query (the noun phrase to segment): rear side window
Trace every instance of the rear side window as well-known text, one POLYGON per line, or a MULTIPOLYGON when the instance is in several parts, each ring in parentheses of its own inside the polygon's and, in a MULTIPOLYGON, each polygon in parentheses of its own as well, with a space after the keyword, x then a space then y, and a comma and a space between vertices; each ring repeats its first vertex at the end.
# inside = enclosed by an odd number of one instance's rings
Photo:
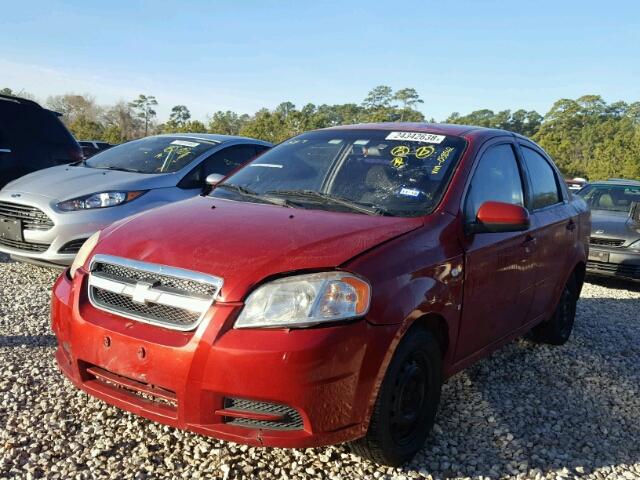
POLYGON ((558 182, 555 172, 549 163, 544 157, 534 150, 522 145, 522 151, 532 185, 532 210, 543 208, 561 202, 561 197, 558 182))
POLYGON ((523 193, 522 180, 513 148, 509 143, 492 147, 483 154, 472 179, 465 204, 465 216, 468 221, 474 221, 481 205, 488 201, 496 201, 523 206, 523 193))

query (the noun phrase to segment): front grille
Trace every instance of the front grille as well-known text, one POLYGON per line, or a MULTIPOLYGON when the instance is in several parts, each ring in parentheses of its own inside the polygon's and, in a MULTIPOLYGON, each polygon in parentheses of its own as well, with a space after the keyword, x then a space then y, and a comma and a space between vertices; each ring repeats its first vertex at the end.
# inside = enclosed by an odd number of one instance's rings
POLYGON ((625 244, 625 240, 623 239, 601 238, 595 237, 590 237, 590 244, 600 246, 619 247, 625 244))
POLYGON ((260 428, 276 430, 299 430, 303 428, 303 421, 299 412, 295 409, 286 405, 268 402, 234 398, 224 398, 224 409, 234 411, 240 413, 244 412, 250 414, 274 414, 282 417, 280 421, 259 420, 255 419, 238 417, 224 417, 224 421, 228 424, 252 428, 260 428))
POLYGON ((89 285, 89 298, 94 307, 129 318, 178 330, 185 331, 194 329, 204 316, 216 297, 222 286, 222 282, 220 278, 192 271, 105 255, 96 255, 91 262, 89 285))
POLYGON ((93 295, 93 299, 97 304, 117 310, 118 312, 130 315, 143 316, 149 320, 154 321, 159 323, 164 322, 179 326, 188 326, 196 322, 200 315, 183 309, 157 304, 147 304, 135 303, 130 296, 119 294, 98 288, 94 288, 93 295))
POLYGON ((70 241, 65 244, 59 249, 58 253, 63 254, 77 254, 80 249, 87 239, 83 237, 82 239, 78 239, 70 241))
POLYGON ((195 280, 191 280, 142 270, 112 263, 101 263, 94 264, 93 272, 101 272, 114 277, 127 279, 137 281, 158 282, 160 286, 195 294, 212 297, 217 293, 215 285, 200 282, 195 280))
POLYGON ((17 204, 9 202, 0 201, 0 216, 21 220, 22 222, 23 229, 28 230, 37 230, 44 231, 48 230, 54 226, 53 221, 41 210, 32 206, 17 204))
POLYGON ((22 250, 26 252, 31 252, 38 253, 45 252, 49 248, 50 244, 40 244, 21 241, 10 240, 10 239, 0 237, 0 245, 18 250, 22 250))
POLYGON ((594 261, 587 261, 587 270, 588 270, 594 273, 600 273, 613 274, 618 276, 636 279, 640 279, 640 265, 626 264, 621 263, 619 264, 594 261))

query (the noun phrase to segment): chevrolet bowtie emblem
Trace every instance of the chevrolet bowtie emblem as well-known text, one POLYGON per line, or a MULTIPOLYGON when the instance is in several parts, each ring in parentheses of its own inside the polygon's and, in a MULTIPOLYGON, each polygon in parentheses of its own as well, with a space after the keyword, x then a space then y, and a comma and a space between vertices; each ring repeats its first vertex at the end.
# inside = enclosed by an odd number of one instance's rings
POLYGON ((134 291, 132 296, 132 300, 137 303, 145 304, 147 300, 150 300, 149 295, 150 291, 154 284, 150 282, 144 281, 138 281, 135 285, 134 291))

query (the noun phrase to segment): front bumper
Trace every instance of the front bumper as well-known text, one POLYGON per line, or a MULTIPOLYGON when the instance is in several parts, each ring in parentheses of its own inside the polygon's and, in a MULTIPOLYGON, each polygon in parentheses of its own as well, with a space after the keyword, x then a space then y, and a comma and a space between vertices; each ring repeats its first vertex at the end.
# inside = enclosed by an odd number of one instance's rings
POLYGON ((622 251, 622 248, 607 248, 591 246, 589 257, 586 268, 587 273, 594 275, 622 278, 623 279, 640 281, 640 252, 634 252, 630 250, 622 251))
POLYGON ((52 298, 52 326, 58 340, 56 359, 63 373, 79 388, 111 404, 161 423, 226 440, 253 445, 302 448, 345 442, 365 435, 387 352, 398 326, 373 326, 364 320, 330 327, 309 329, 237 330, 230 328, 242 305, 220 303, 213 306, 194 332, 180 332, 129 320, 92 308, 86 297, 86 274, 80 269, 72 282, 64 272, 54 286, 52 298), (239 413, 225 410, 229 398, 284 406, 299 415, 300 425, 284 428, 260 414, 239 426, 232 416, 239 413))

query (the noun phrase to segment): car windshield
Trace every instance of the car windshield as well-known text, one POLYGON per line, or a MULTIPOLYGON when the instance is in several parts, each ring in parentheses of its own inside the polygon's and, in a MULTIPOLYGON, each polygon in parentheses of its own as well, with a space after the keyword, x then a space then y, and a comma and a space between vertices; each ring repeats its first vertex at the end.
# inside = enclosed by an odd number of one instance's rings
POLYGON ((354 130, 347 129, 310 132, 293 138, 271 149, 237 172, 213 190, 211 196, 242 201, 285 201, 284 205, 300 208, 348 211, 359 213, 399 216, 419 216, 432 211, 438 204, 466 144, 462 138, 422 132, 411 132, 384 130, 354 130))
POLYGON ((220 142, 191 138, 164 136, 148 137, 123 144, 98 153, 86 161, 85 165, 93 168, 119 170, 150 174, 171 173, 177 171, 208 150, 218 145, 220 142))
POLYGON ((592 210, 599 210, 623 212, 630 212, 632 206, 634 202, 640 202, 640 186, 628 185, 596 185, 592 184, 584 188, 578 193, 585 201, 592 210))

